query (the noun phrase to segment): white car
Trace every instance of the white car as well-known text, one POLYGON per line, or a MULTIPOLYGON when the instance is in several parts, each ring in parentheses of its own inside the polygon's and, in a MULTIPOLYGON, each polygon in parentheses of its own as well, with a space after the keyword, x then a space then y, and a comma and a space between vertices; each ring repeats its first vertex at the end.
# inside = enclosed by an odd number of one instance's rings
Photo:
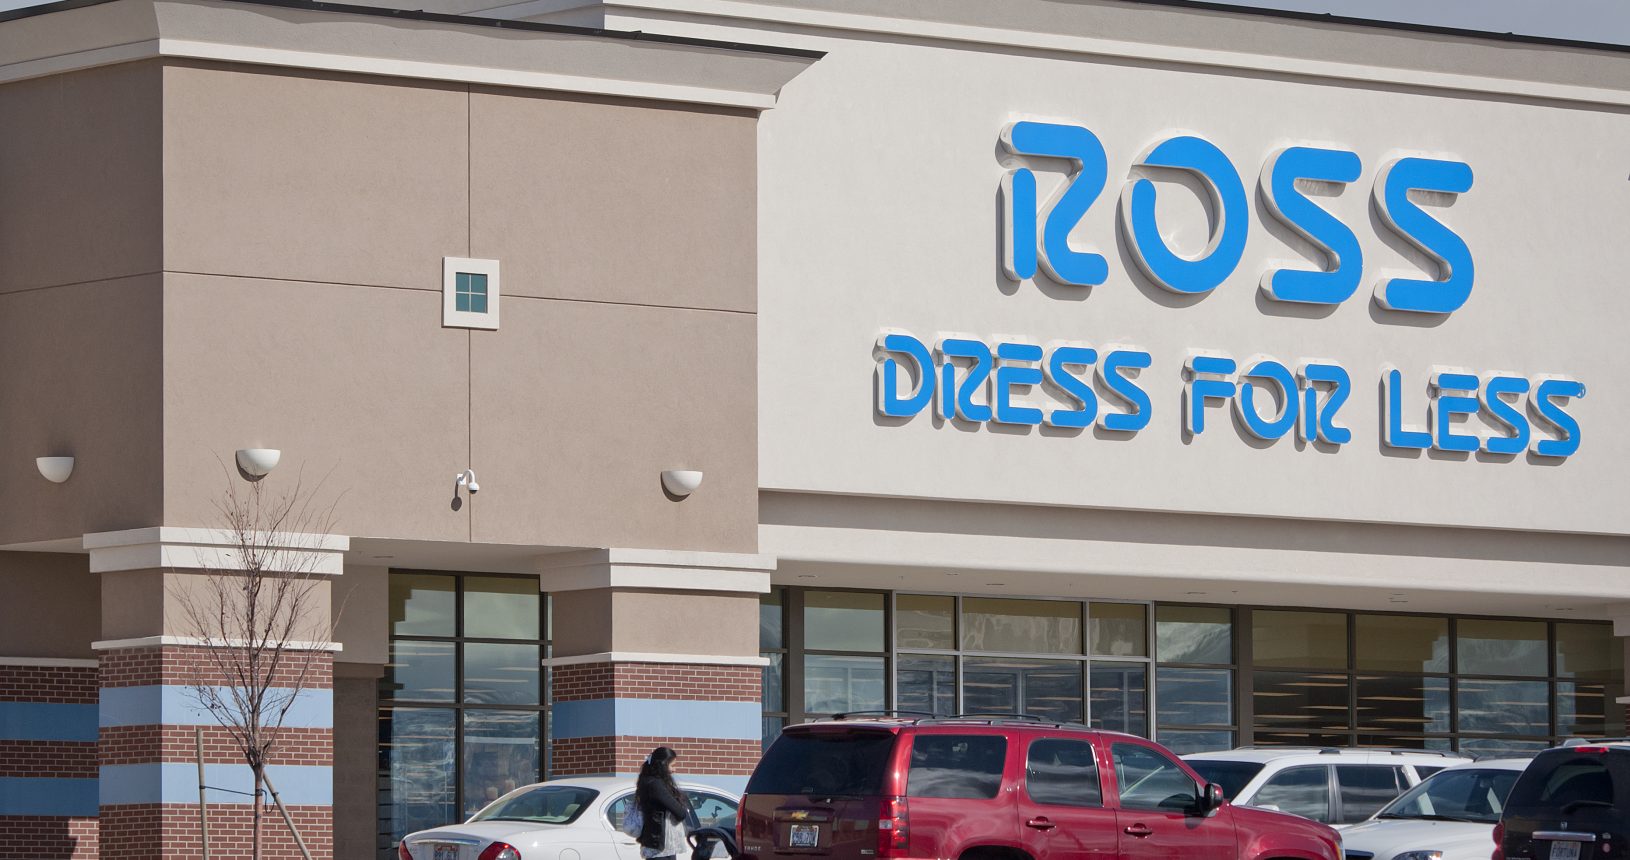
POLYGON ((1410 790, 1376 814, 1372 819, 1345 830, 1343 836, 1347 860, 1487 860, 1492 852, 1492 830, 1501 817, 1506 796, 1531 759, 1495 759, 1447 768, 1410 790))
MULTIPOLYGON (((399 860, 640 860, 639 844, 618 829, 633 800, 634 780, 626 777, 589 777, 558 779, 519 788, 495 800, 465 822, 408 834, 398 846, 399 860)), ((680 781, 679 786, 689 799, 694 815, 689 827, 714 827, 734 831, 740 797, 719 788, 680 781)), ((714 856, 724 855, 723 846, 716 846, 714 856)))
POLYGON ((1341 830, 1364 820, 1428 776, 1451 765, 1466 763, 1471 759, 1451 754, 1422 751, 1354 748, 1316 748, 1262 747, 1186 755, 1182 758, 1207 781, 1221 786, 1226 797, 1235 804, 1286 812, 1319 821, 1341 830))

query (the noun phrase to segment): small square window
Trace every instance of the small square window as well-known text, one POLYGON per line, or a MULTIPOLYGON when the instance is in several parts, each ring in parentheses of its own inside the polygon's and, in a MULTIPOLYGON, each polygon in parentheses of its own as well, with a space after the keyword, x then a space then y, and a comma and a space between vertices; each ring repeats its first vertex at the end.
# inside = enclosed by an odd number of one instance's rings
POLYGON ((500 294, 498 261, 445 257, 444 261, 443 278, 444 301, 443 326, 496 330, 499 326, 498 314, 500 294))

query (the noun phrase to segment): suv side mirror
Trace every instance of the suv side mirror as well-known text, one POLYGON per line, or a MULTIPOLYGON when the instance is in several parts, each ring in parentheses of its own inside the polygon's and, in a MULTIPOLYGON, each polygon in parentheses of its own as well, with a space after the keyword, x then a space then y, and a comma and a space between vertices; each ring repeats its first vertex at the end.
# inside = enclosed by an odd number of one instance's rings
POLYGON ((1198 810, 1201 815, 1208 814, 1224 805, 1226 800, 1221 786, 1215 783, 1207 783, 1197 799, 1198 810))

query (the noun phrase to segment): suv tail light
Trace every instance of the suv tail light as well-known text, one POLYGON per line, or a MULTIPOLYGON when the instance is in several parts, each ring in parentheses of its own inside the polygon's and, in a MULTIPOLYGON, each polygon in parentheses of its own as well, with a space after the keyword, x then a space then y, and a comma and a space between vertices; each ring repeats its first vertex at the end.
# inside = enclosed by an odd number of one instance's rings
POLYGON ((890 797, 882 800, 878 820, 878 857, 905 857, 909 852, 909 818, 907 800, 903 797, 890 797))
POLYGON ((413 860, 411 853, 406 844, 405 839, 399 843, 398 856, 400 860, 413 860))
POLYGON ((1502 821, 1496 824, 1492 832, 1492 836, 1495 847, 1492 855, 1491 860, 1504 860, 1503 847, 1503 839, 1505 831, 1504 822, 1502 821))
POLYGON ((478 860, 522 860, 519 851, 512 846, 501 842, 494 842, 480 853, 478 860))

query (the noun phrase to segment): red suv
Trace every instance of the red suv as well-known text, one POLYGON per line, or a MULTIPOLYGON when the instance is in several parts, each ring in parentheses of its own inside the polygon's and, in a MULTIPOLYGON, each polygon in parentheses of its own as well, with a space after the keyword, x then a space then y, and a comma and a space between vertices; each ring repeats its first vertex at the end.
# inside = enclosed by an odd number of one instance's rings
POLYGON ((1340 838, 1331 827, 1288 814, 1229 805, 1218 786, 1204 784, 1189 767, 1162 746, 1142 738, 1079 726, 1004 719, 949 718, 945 719, 837 719, 787 727, 762 758, 750 780, 740 808, 738 843, 743 860, 874 860, 878 858, 954 858, 958 860, 1132 860, 1139 857, 1196 860, 1342 860, 1340 838))

